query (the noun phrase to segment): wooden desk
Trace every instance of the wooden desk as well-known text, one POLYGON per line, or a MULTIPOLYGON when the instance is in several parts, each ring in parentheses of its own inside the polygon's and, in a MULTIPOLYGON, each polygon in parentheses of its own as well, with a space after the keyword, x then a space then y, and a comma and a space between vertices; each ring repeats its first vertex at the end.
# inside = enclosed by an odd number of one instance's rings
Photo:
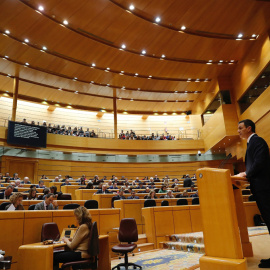
MULTIPOLYGON (((41 270, 53 270, 53 252, 54 248, 66 246, 65 243, 49 245, 44 245, 41 243, 34 243, 36 244, 23 245, 19 247, 18 258, 18 270, 26 270, 30 269, 41 270)), ((108 235, 100 235, 99 238, 100 251, 98 265, 98 270, 111 270, 111 264, 109 248, 109 239, 108 235)))

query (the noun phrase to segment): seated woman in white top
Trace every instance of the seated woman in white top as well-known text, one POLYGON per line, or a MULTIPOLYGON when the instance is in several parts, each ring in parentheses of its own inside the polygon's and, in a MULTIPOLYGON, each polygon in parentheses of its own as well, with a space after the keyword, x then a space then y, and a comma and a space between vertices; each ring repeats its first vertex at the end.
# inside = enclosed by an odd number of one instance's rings
POLYGON ((11 204, 7 205, 5 209, 8 211, 23 210, 25 210, 21 203, 22 203, 23 198, 23 194, 18 192, 18 193, 13 194, 10 198, 10 200, 11 204))

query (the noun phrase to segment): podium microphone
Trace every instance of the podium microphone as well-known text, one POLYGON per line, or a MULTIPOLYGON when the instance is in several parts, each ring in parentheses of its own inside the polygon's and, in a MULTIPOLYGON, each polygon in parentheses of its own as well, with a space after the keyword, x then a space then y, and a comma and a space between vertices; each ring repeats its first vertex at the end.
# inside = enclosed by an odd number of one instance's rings
POLYGON ((218 168, 223 168, 224 166, 227 162, 232 156, 232 155, 230 152, 227 157, 226 155, 226 157, 220 164, 218 168))

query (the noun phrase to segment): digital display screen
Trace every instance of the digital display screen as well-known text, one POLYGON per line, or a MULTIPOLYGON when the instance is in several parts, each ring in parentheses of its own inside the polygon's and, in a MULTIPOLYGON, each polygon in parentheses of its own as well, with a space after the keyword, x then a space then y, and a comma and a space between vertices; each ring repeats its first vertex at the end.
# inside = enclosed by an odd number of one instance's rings
POLYGON ((18 122, 10 121, 9 122, 8 127, 7 144, 11 144, 34 147, 39 147, 46 148, 47 138, 47 131, 46 127, 42 126, 32 125, 18 122))
POLYGON ((71 234, 71 230, 66 230, 65 233, 65 237, 70 237, 71 234))

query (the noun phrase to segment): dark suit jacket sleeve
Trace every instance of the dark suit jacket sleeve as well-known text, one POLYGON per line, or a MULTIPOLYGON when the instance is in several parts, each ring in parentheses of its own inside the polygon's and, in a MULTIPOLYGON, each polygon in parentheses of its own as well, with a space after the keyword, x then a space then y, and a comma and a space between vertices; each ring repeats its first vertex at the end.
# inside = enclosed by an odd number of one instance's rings
POLYGON ((42 201, 41 203, 39 203, 35 205, 35 209, 33 210, 44 210, 43 206, 42 208, 42 203, 44 205, 42 201))
POLYGON ((264 167, 265 165, 265 161, 269 159, 269 150, 267 145, 265 141, 262 139, 258 137, 256 138, 256 142, 252 148, 252 152, 253 160, 252 164, 247 168, 246 175, 247 173, 247 178, 252 178, 256 177, 257 173, 258 175, 264 167))

